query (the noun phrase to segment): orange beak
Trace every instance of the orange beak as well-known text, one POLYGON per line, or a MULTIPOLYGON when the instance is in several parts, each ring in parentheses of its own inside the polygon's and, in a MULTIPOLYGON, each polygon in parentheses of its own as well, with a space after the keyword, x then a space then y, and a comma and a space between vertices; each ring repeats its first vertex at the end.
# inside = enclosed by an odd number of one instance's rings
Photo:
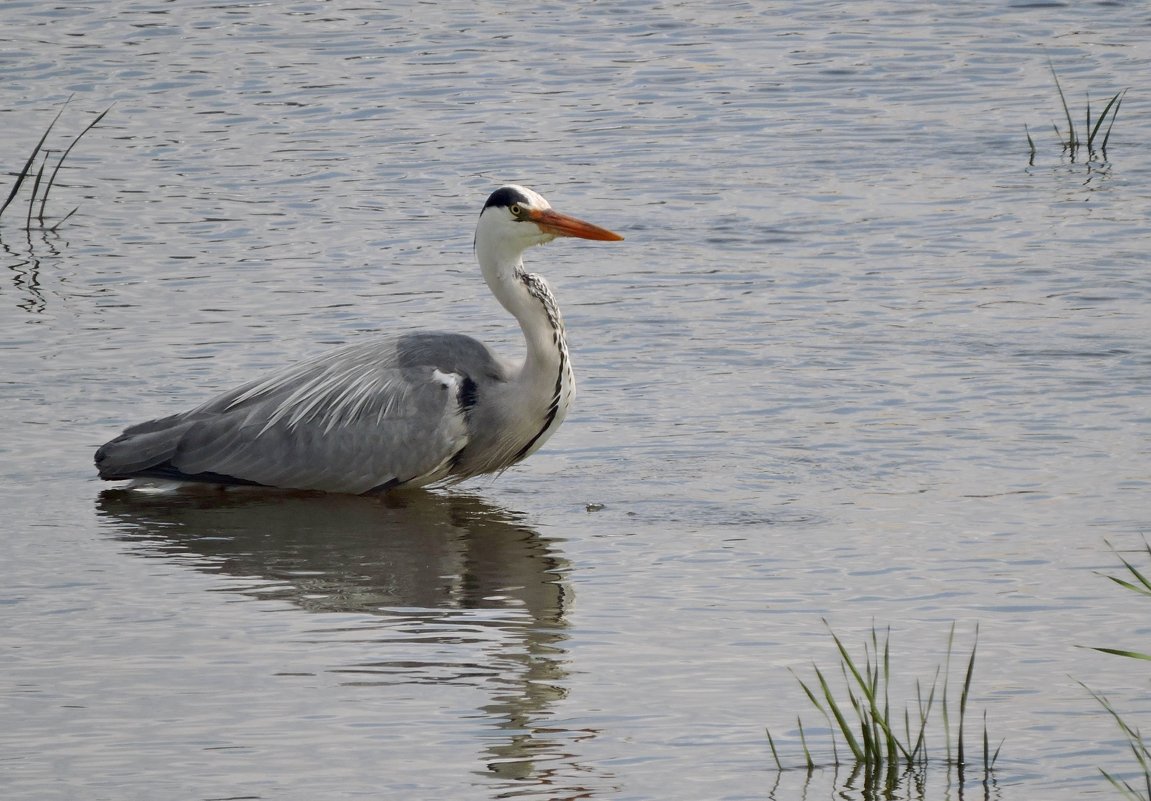
POLYGON ((541 211, 531 211, 530 217, 543 231, 559 236, 574 237, 592 240, 605 241, 615 241, 624 240, 623 236, 608 230, 570 216, 549 209, 541 211))

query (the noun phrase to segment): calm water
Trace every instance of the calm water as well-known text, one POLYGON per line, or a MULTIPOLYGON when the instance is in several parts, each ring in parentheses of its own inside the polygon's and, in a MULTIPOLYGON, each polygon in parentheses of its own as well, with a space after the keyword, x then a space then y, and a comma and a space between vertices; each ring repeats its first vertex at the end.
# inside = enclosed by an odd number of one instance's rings
MULTIPOLYGON (((966 798, 1115 798, 1097 768, 1125 773, 1133 764, 1118 731, 1078 682, 1106 693, 1135 723, 1151 729, 1148 667, 1078 646, 1151 648, 1151 606, 1103 578, 1151 527, 1151 123, 1151 14, 1139 3, 423 3, 398 12, 364 3, 115 2, 6 2, 0 9, 0 165, 16 170, 65 99, 73 97, 48 145, 60 149, 100 110, 113 110, 74 150, 48 203, 48 225, 79 205, 57 232, 24 229, 20 211, 0 219, 1 489, 0 788, 5 799, 785 799, 862 794, 841 771, 775 773, 763 729, 799 764, 796 714, 817 725, 792 674, 836 658, 821 617, 853 645, 888 624, 901 677, 931 679, 953 621, 964 653, 979 624, 979 658, 971 706, 1005 742, 993 785, 967 787, 966 798), (128 423, 186 408, 258 372, 382 328, 462 329, 514 352, 518 335, 483 288, 470 254, 474 219, 489 190, 511 179, 541 190, 558 207, 626 234, 616 246, 565 241, 528 255, 556 288, 566 313, 582 393, 566 424, 541 453, 499 478, 385 502, 348 498, 142 498, 98 483, 90 452, 128 423), (1050 127, 1062 114, 1047 63, 1051 58, 1076 113, 1129 86, 1105 161, 1068 160, 1050 127), (1024 123, 1039 147, 1029 165, 1024 123)), ((940 770, 909 798, 963 798, 940 770)))

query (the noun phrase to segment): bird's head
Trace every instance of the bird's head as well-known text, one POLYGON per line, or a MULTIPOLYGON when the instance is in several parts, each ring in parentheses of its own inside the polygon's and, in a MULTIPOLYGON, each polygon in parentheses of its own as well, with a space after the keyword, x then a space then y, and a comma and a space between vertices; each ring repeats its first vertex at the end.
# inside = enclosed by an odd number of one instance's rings
POLYGON ((555 211, 544 197, 532 190, 519 185, 507 185, 498 189, 490 195, 482 210, 476 233, 476 247, 507 251, 521 252, 529 247, 547 243, 558 237, 572 237, 604 241, 618 241, 624 238, 611 231, 555 211))

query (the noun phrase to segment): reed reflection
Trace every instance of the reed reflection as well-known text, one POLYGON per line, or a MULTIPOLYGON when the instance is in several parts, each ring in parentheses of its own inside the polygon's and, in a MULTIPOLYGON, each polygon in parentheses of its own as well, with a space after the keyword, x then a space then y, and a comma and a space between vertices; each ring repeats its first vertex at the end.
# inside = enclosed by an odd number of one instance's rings
MULTIPOLYGON (((30 230, 27 234, 29 244, 25 252, 19 252, 0 239, 0 263, 5 269, 14 291, 16 307, 31 314, 42 314, 46 311, 47 303, 41 277, 41 260, 34 252, 30 230)), ((59 252, 49 242, 45 241, 50 257, 59 257, 59 252)))

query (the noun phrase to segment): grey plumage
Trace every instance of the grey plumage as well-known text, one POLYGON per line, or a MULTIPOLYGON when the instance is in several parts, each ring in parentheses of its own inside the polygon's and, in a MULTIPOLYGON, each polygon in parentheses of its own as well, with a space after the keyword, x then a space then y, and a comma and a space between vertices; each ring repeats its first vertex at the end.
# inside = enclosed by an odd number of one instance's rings
POLYGON ((254 381, 221 395, 191 411, 131 427, 99 450, 96 459, 102 479, 150 478, 217 483, 242 483, 356 493, 398 486, 424 477, 432 481, 445 476, 468 441, 465 410, 459 387, 435 379, 433 374, 459 375, 487 389, 508 378, 483 344, 462 335, 430 333, 394 338, 375 338, 304 362, 272 376, 254 381))

